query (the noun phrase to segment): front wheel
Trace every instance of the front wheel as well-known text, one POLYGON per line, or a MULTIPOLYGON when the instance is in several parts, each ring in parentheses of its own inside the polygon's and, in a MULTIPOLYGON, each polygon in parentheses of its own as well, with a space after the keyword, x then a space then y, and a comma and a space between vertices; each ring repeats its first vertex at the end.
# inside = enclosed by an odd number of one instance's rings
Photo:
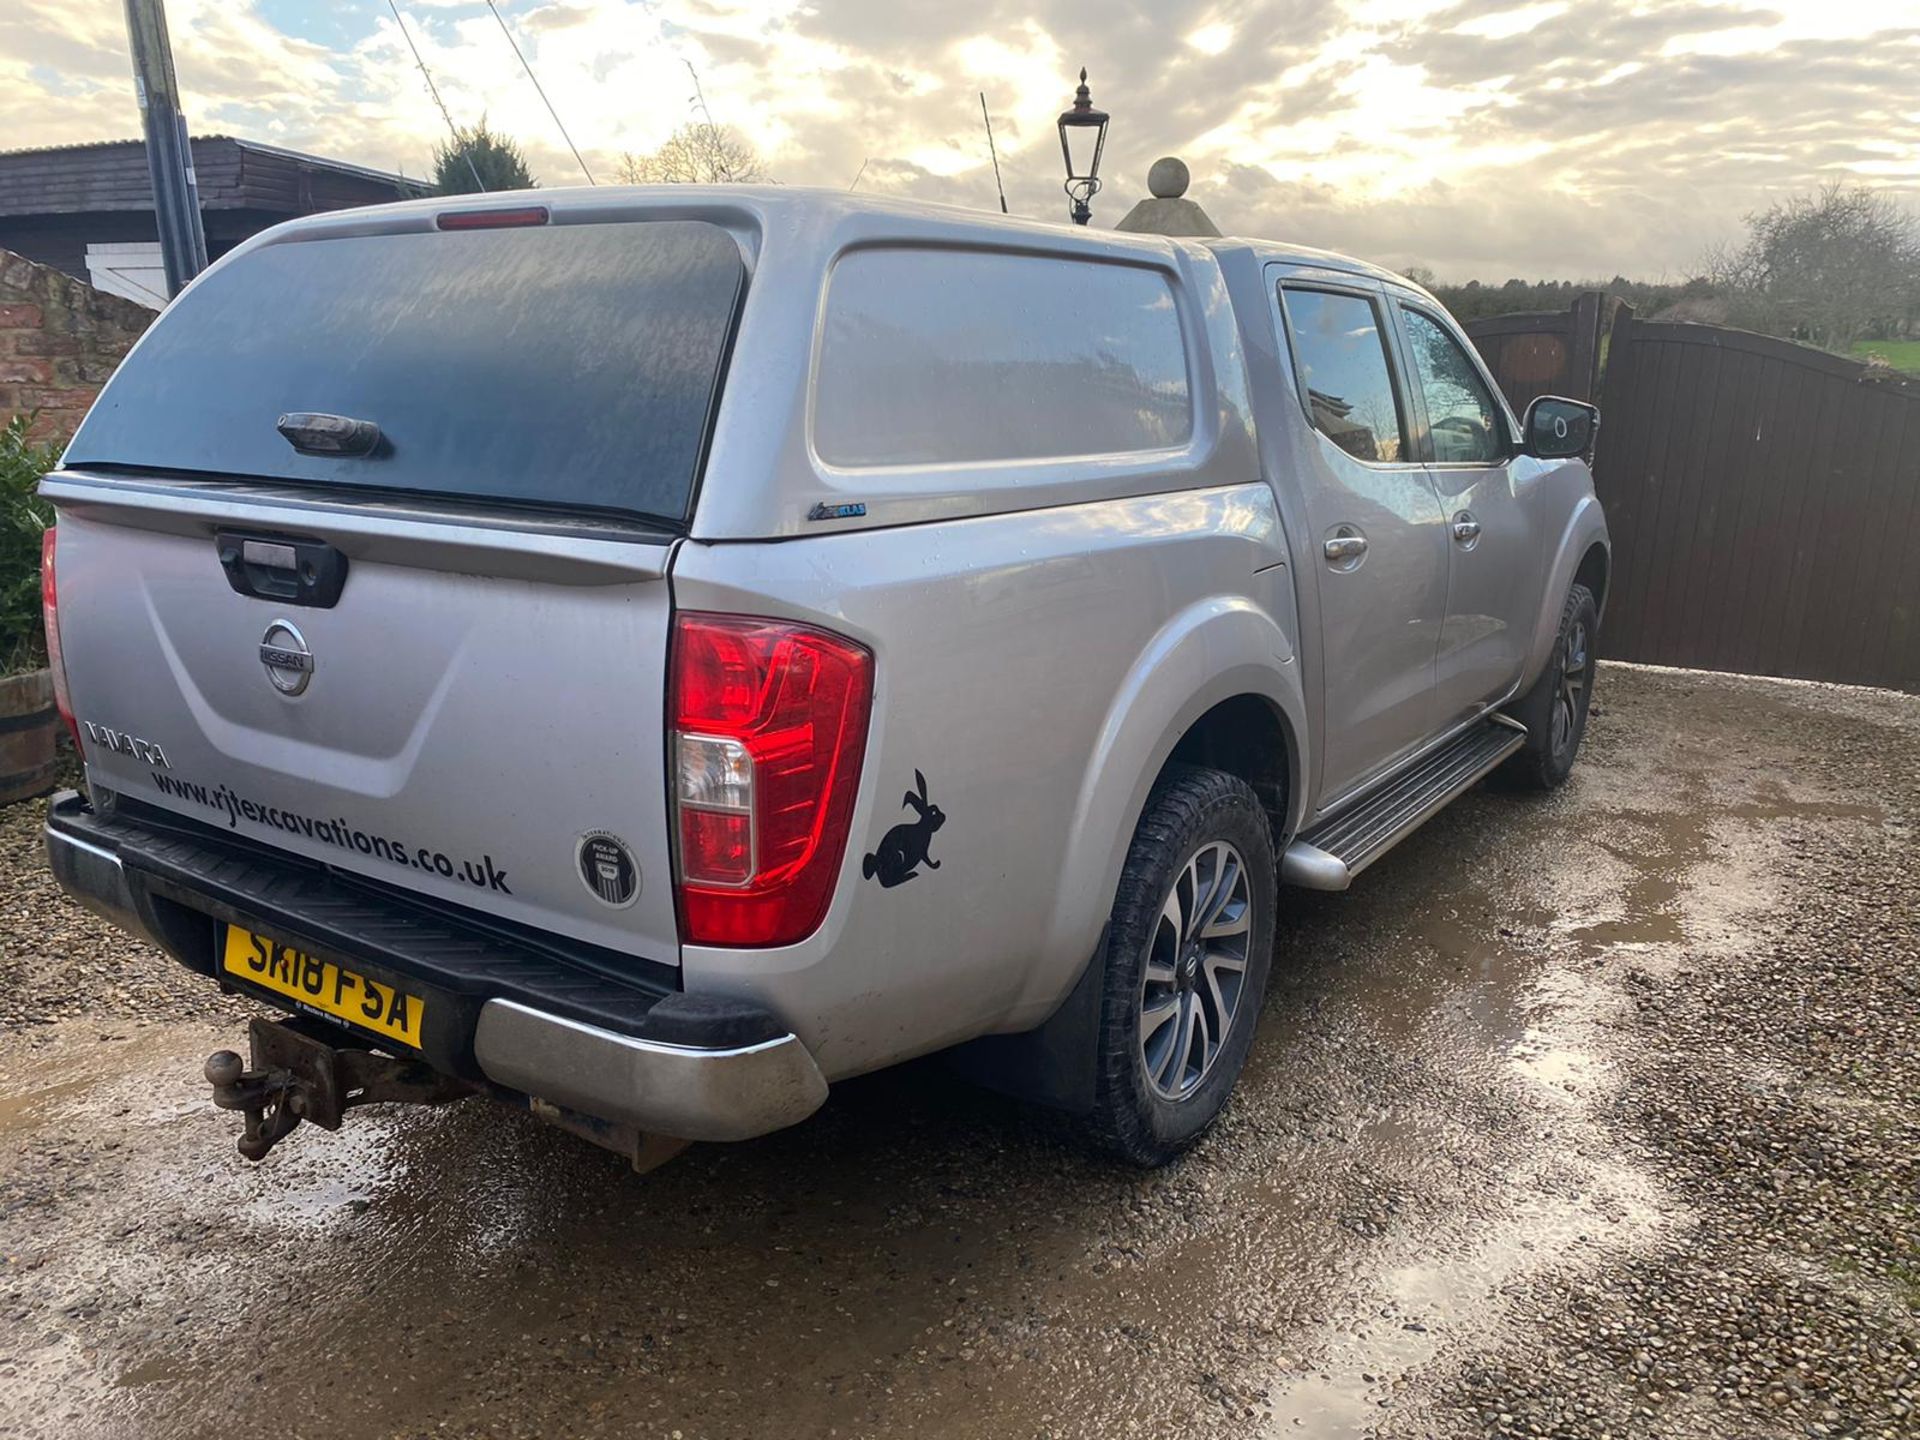
POLYGON ((1587 724, 1595 665, 1594 642, 1598 621, 1597 602, 1586 585, 1575 583, 1568 592, 1553 652, 1543 673, 1511 713, 1529 729, 1527 743, 1506 762, 1502 775, 1525 788, 1548 790, 1558 787, 1570 774, 1587 724))
POLYGON ((1270 967, 1277 879, 1269 819, 1251 787, 1236 777, 1209 769, 1174 767, 1155 785, 1132 841, 1108 930, 1092 1126, 1105 1149, 1142 1168, 1164 1164, 1192 1144, 1220 1114, 1250 1050, 1270 967))

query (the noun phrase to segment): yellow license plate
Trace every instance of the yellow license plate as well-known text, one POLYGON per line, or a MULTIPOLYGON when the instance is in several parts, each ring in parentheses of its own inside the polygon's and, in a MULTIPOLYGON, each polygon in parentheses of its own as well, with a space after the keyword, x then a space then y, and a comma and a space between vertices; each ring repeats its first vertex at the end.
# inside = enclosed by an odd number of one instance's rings
POLYGON ((236 977, 288 997, 309 1008, 418 1049, 425 1007, 421 999, 284 944, 228 925, 222 957, 223 970, 236 977))

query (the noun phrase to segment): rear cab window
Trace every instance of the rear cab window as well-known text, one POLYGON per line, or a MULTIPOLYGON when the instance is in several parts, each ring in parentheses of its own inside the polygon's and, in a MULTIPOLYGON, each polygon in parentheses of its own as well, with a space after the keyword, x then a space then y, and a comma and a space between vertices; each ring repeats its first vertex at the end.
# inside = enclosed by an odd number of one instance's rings
POLYGON ((846 253, 832 271, 819 342, 812 415, 813 448, 822 464, 844 469, 1047 461, 1086 456, 1176 450, 1194 437, 1194 408, 1185 342, 1173 290, 1163 272, 1144 266, 989 251, 877 247, 846 253))
POLYGON ((1402 414, 1388 357, 1388 345, 1379 307, 1373 298, 1348 292, 1288 285, 1282 288, 1283 306, 1304 400, 1313 426, 1338 448, 1357 459, 1374 463, 1404 463, 1410 456, 1402 414))
POLYGON ((620 513, 677 526, 690 516, 746 277, 739 245, 723 227, 702 221, 659 220, 424 232, 298 235, 261 246, 208 273, 156 322, 115 376, 66 451, 67 465, 174 471, 578 511, 620 513), (280 416, 302 411, 373 421, 381 439, 370 455, 326 457, 297 452, 276 427, 280 416))

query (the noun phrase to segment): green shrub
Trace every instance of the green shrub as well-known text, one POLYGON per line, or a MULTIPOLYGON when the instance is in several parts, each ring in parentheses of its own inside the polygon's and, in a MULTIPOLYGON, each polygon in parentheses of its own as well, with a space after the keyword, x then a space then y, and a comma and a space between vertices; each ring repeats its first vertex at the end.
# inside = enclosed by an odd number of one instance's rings
POLYGON ((34 669, 46 663, 40 592, 41 537, 54 518, 52 508, 34 494, 39 479, 59 461, 61 446, 49 443, 32 443, 28 438, 29 416, 15 415, 0 430, 0 676, 34 669))

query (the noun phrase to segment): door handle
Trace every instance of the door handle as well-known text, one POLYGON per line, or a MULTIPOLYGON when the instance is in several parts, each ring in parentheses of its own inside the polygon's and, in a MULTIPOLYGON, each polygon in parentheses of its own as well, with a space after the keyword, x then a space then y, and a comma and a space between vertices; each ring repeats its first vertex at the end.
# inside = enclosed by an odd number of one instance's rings
POLYGON ((1329 562, 1340 563, 1355 560, 1364 555, 1369 547, 1365 536, 1351 534, 1332 537, 1324 541, 1323 552, 1329 562))
POLYGON ((1479 537, 1482 528, 1480 522, 1467 511, 1461 511, 1454 517, 1451 528, 1454 539, 1463 545, 1470 545, 1479 537))

